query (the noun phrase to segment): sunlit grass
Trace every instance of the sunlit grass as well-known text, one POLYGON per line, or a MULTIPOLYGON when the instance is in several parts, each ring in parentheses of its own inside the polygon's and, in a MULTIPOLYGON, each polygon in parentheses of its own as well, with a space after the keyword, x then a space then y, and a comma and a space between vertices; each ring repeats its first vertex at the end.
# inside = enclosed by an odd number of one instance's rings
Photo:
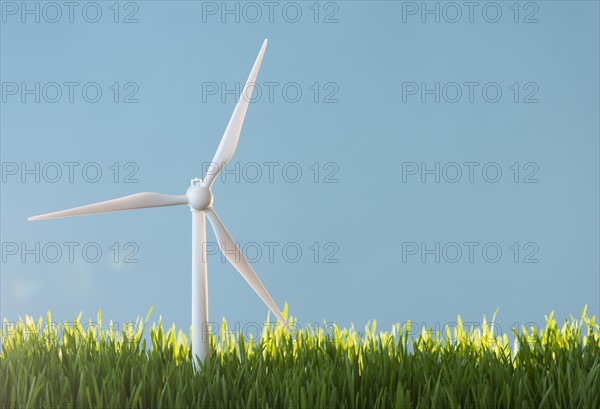
POLYGON ((134 325, 115 331, 110 324, 103 328, 100 312, 96 323, 85 325, 79 318, 69 325, 50 328, 51 316, 35 321, 30 317, 11 325, 5 319, 0 359, 0 407, 13 408, 116 408, 326 408, 600 408, 600 327, 584 310, 580 319, 572 319, 559 326, 551 313, 546 319, 546 327, 538 332, 532 328, 514 332, 514 342, 505 334, 493 334, 494 325, 484 322, 479 328, 464 328, 459 318, 457 326, 437 332, 423 331, 419 336, 410 336, 410 324, 393 326, 390 332, 376 332, 374 324, 368 325, 363 334, 351 329, 296 329, 292 338, 280 325, 265 326, 261 338, 254 340, 231 334, 223 321, 220 336, 210 338, 210 361, 195 371, 187 336, 173 326, 166 330, 160 322, 147 328, 149 314, 134 325))

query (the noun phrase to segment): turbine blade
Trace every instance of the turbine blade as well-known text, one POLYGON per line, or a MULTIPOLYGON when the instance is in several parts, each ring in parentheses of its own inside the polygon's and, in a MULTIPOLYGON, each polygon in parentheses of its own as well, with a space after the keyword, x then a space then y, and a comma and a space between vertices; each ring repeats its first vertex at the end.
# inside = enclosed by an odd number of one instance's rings
POLYGON ((277 306, 260 280, 225 227, 214 210, 210 209, 205 213, 210 222, 217 239, 222 252, 228 260, 238 271, 247 282, 279 320, 291 333, 291 329, 277 306))
POLYGON ((187 204, 188 202, 186 195, 170 195, 157 193, 145 192, 106 201, 51 213, 34 216, 27 219, 31 221, 76 216, 120 211, 137 209, 158 207, 187 204))
POLYGON ((258 73, 266 48, 268 40, 265 39, 242 91, 214 157, 210 168, 204 180, 204 184, 206 184, 210 187, 221 170, 234 155, 243 123, 249 104, 258 73))

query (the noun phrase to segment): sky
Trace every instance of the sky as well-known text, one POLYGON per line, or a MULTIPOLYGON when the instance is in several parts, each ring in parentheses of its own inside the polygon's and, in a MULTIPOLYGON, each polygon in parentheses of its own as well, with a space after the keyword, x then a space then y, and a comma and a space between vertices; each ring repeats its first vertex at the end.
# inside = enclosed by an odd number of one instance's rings
MULTIPOLYGON (((26 221, 31 216, 140 192, 184 193, 192 178, 202 176, 216 149, 240 91, 265 37, 269 42, 235 156, 214 186, 215 208, 280 308, 286 303, 301 327, 329 322, 362 329, 371 319, 382 329, 407 321, 430 328, 455 322, 459 314, 465 322, 478 323, 498 310, 496 321, 503 333, 524 325, 544 325, 544 316, 555 310, 555 318, 579 317, 586 304, 590 315, 600 313, 599 245, 599 5, 595 1, 475 2, 336 1, 332 2, 232 2, 164 1, 44 3, 2 1, 0 30, 1 241, 0 317, 13 321, 28 314, 38 318, 49 310, 57 322, 96 316, 97 311, 119 323, 132 321, 154 307, 151 318, 188 330, 191 317, 191 215, 185 206, 34 222, 26 221)), ((242 329, 267 320, 267 308, 217 250, 214 236, 209 228, 207 246, 210 320, 242 329)))

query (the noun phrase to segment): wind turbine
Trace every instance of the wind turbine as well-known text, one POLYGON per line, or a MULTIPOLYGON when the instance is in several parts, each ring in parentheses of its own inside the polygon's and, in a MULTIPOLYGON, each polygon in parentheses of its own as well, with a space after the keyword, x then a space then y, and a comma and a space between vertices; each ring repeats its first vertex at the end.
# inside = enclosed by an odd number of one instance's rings
POLYGON ((192 218, 192 356, 204 361, 208 356, 208 307, 205 216, 207 217, 213 229, 221 250, 227 259, 237 270, 279 320, 289 331, 290 328, 279 309, 229 233, 213 208, 213 196, 211 188, 217 176, 234 154, 257 76, 267 45, 267 39, 265 39, 260 50, 213 159, 204 179, 194 178, 184 195, 173 195, 145 192, 93 204, 31 217, 29 221, 148 208, 179 205, 189 205, 192 218))

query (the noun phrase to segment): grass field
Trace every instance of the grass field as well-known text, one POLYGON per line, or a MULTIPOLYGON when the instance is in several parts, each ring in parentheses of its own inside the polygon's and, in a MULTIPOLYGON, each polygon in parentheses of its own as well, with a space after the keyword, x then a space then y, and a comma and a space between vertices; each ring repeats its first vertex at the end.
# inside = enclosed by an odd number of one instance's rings
POLYGON ((295 331, 294 339, 280 326, 265 327, 259 340, 254 341, 227 333, 223 322, 220 335, 211 338, 210 362, 194 371, 187 337, 173 327, 165 331, 160 322, 148 328, 148 319, 138 319, 139 326, 117 331, 102 328, 100 313, 97 324, 87 328, 78 320, 72 325, 49 328, 41 317, 38 321, 28 318, 15 324, 5 323, 0 361, 0 403, 2 408, 196 408, 567 408, 600 408, 600 326, 583 311, 581 318, 558 324, 550 314, 546 319, 546 327, 538 332, 532 328, 514 332, 514 340, 493 333, 494 326, 485 322, 478 328, 464 328, 459 318, 459 325, 436 333, 426 331, 410 337, 410 324, 393 326, 392 331, 375 333, 375 325, 368 326, 363 333, 335 327, 333 331, 305 329, 295 331))

